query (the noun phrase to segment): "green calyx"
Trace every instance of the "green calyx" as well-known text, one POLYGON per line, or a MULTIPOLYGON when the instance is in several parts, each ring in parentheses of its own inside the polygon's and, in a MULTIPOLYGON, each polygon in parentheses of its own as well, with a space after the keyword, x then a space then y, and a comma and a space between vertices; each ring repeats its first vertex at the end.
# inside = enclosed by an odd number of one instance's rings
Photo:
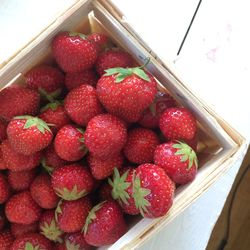
POLYGON ((65 241, 66 249, 69 250, 81 250, 80 245, 79 244, 75 244, 71 242, 68 240, 65 241))
POLYGON ((141 181, 139 177, 134 175, 133 178, 133 196, 135 203, 136 208, 139 209, 140 212, 143 217, 145 212, 147 213, 148 211, 147 207, 151 205, 150 204, 148 200, 145 197, 151 193, 151 190, 144 188, 141 187, 141 181))
POLYGON ((44 249, 39 247, 41 246, 38 245, 34 246, 29 242, 28 241, 25 245, 25 246, 24 250, 46 250, 44 249))
POLYGON ((49 225, 46 221, 40 228, 41 228, 41 234, 42 234, 47 238, 52 241, 62 243, 63 241, 61 237, 59 237, 63 235, 63 233, 59 228, 57 225, 55 220, 53 219, 49 225))
POLYGON ((69 32, 69 36, 71 37, 78 36, 83 39, 86 40, 87 38, 87 36, 81 33, 77 32, 69 32))
POLYGON ((149 62, 149 57, 147 61, 144 65, 143 65, 139 67, 129 68, 124 68, 120 67, 107 69, 104 71, 107 72, 103 75, 105 76, 116 75, 116 77, 115 82, 118 83, 122 82, 125 78, 134 74, 141 78, 142 79, 149 82, 150 80, 150 79, 146 73, 143 69, 149 62))
POLYGON ((41 164, 44 169, 47 173, 51 175, 54 169, 55 168, 48 166, 50 165, 47 165, 45 157, 43 157, 41 161, 41 164))
POLYGON ((82 230, 83 233, 84 231, 84 235, 87 233, 88 227, 92 222, 95 218, 96 220, 96 213, 103 205, 106 201, 104 201, 100 203, 93 207, 89 213, 86 219, 85 224, 82 230))
POLYGON ((62 212, 61 206, 63 202, 62 198, 58 203, 56 208, 55 211, 55 219, 57 223, 58 221, 58 215, 63 213, 62 212))
POLYGON ((60 88, 56 90, 53 92, 49 93, 42 88, 39 88, 38 91, 40 94, 42 98, 42 99, 47 100, 52 103, 56 101, 54 100, 59 97, 62 91, 62 89, 60 88))
POLYGON ((188 161, 188 170, 190 170, 193 165, 194 164, 197 169, 198 167, 198 160, 195 152, 190 146, 183 142, 179 141, 176 141, 179 143, 174 144, 172 147, 178 150, 175 153, 175 155, 180 155, 181 157, 181 162, 185 162, 188 161))
POLYGON ((126 204, 128 204, 127 198, 128 199, 129 199, 129 195, 126 190, 128 189, 131 184, 132 183, 126 182, 129 170, 127 171, 121 176, 117 168, 115 168, 114 171, 113 178, 113 182, 109 177, 108 182, 112 188, 112 197, 120 202, 122 202, 126 204))
POLYGON ((68 190, 67 188, 59 189, 60 188, 55 189, 57 195, 63 199, 68 201, 75 200, 76 200, 83 197, 88 193, 84 190, 79 191, 76 185, 75 184, 72 190, 68 190))
POLYGON ((62 105, 59 101, 55 101, 51 103, 49 103, 43 107, 42 107, 40 111, 43 112, 49 109, 52 109, 50 110, 55 111, 58 107, 62 105))
POLYGON ((43 134, 47 131, 51 133, 52 133, 47 123, 41 119, 40 118, 26 115, 22 116, 17 116, 13 118, 16 119, 22 119, 26 120, 26 122, 23 128, 26 129, 28 129, 34 126, 43 134))

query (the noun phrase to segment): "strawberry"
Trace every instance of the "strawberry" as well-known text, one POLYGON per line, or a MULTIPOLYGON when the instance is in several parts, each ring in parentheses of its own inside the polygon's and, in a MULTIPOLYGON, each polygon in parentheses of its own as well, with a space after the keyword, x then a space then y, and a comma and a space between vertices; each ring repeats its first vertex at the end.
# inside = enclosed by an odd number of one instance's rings
POLYGON ((87 150, 84 144, 84 139, 83 130, 73 125, 66 125, 59 130, 55 138, 54 142, 54 146, 55 150, 59 157, 67 161, 75 161, 79 160, 84 157, 87 152, 87 150))
POLYGON ((30 224, 35 222, 38 221, 41 214, 41 209, 32 198, 32 197, 29 191, 24 191, 14 195, 10 198, 6 204, 5 209, 5 213, 7 218, 10 222, 22 224, 30 224))
POLYGON ((195 117, 185 108, 168 108, 161 116, 159 122, 159 126, 163 134, 167 139, 172 140, 190 140, 195 136, 197 128, 196 121, 195 117))
POLYGON ((131 162, 139 164, 145 163, 149 163, 153 162, 154 154, 155 149, 158 144, 160 144, 159 138, 155 132, 151 130, 143 128, 136 128, 130 131, 129 130, 127 142, 124 148, 124 153, 128 160, 131 162))
POLYGON ((118 50, 114 49, 110 49, 103 52, 98 56, 96 61, 95 68, 97 72, 100 76, 104 74, 107 69, 120 67, 125 68, 132 67, 134 63, 132 58, 131 55, 126 52, 119 49, 118 50))
POLYGON ((7 123, 3 121, 0 119, 0 143, 5 139, 7 138, 6 127, 7 129, 7 123))
POLYGON ((8 181, 12 189, 16 191, 22 191, 28 189, 30 185, 34 179, 36 175, 36 170, 34 169, 30 170, 15 172, 10 170, 8 173, 7 178, 8 176, 8 181))
POLYGON ((42 165, 44 168, 48 173, 52 173, 54 169, 65 165, 69 163, 68 162, 59 157, 56 152, 52 143, 51 145, 46 148, 43 155, 42 162, 41 160, 42 165))
POLYGON ((2 204, 6 202, 9 198, 11 194, 10 186, 8 182, 7 181, 6 177, 1 173, 0 174, 0 204, 2 204))
POLYGON ((1 145, 2 157, 6 167, 7 168, 12 171, 18 172, 21 171, 25 171, 33 169, 37 166, 39 165, 41 157, 41 152, 37 152, 31 155, 27 156, 28 155, 23 155, 14 151, 9 142, 7 139, 3 141, 1 145))
POLYGON ((70 119, 69 119, 63 106, 60 102, 54 102, 48 104, 41 109, 41 113, 39 114, 39 118, 49 124, 53 124, 53 126, 51 126, 51 131, 55 134, 57 133, 59 129, 68 124, 71 123, 70 119))
POLYGON ((42 208, 47 209, 51 209, 56 207, 59 200, 52 187, 50 176, 48 174, 42 173, 35 178, 30 187, 30 192, 32 197, 37 204, 42 208))
POLYGON ((137 122, 141 117, 144 110, 152 103, 157 92, 157 84, 155 79, 150 74, 145 72, 141 67, 137 67, 133 68, 114 68, 106 70, 106 72, 99 80, 97 84, 97 94, 100 101, 108 112, 119 117, 123 119, 127 122, 137 122))
POLYGON ((91 154, 89 154, 88 157, 88 163, 90 167, 91 172, 94 178, 97 179, 101 180, 104 179, 109 176, 113 173, 113 170, 116 166, 116 168, 120 168, 122 166, 124 158, 122 154, 118 154, 118 155, 111 158, 108 158, 104 160, 98 159, 100 158, 95 157, 91 154))
POLYGON ((62 89, 64 86, 64 76, 62 72, 58 69, 51 66, 45 65, 41 65, 33 68, 25 74, 25 81, 28 87, 32 89, 38 90, 41 94, 46 96, 49 95, 49 97, 53 99, 58 97, 62 91, 62 89))
POLYGON ((112 190, 112 188, 110 184, 106 182, 104 182, 100 187, 98 191, 98 194, 99 200, 103 201, 108 200, 112 200, 113 198, 111 194, 112 190))
POLYGON ((96 91, 94 87, 91 86, 86 84, 87 85, 82 85, 70 91, 66 97, 64 101, 65 110, 71 119, 71 120, 80 125, 85 126, 87 125, 91 118, 103 112, 102 106, 101 105, 97 97, 96 91))
POLYGON ((124 220, 123 215, 121 209, 117 203, 113 201, 105 201, 101 203, 92 208, 92 209, 89 213, 85 224, 83 229, 85 237, 86 242, 91 245, 96 246, 103 246, 107 245, 112 244, 120 238, 127 230, 127 226, 124 220))
POLYGON ((7 131, 9 142, 12 148, 17 152, 24 155, 31 155, 47 147, 52 141, 53 135, 47 123, 40 119, 36 117, 28 116, 17 116, 8 124, 7 131))
POLYGON ((85 144, 92 155, 101 159, 107 159, 118 155, 124 146, 126 142, 127 138, 127 130, 124 122, 115 116, 108 114, 103 114, 93 117, 88 124, 84 135, 85 137, 85 144))
POLYGON ((65 241, 66 250, 67 249, 76 250, 78 249, 89 250, 93 249, 86 241, 83 233, 81 232, 78 232, 74 233, 66 234, 64 239, 65 241))
POLYGON ((108 48, 110 46, 110 42, 109 37, 104 34, 100 33, 93 33, 88 36, 89 41, 90 40, 93 41, 97 48, 98 53, 99 53, 104 50, 108 48))
POLYGON ((87 168, 78 164, 74 164, 70 165, 67 165, 59 168, 55 170, 52 174, 52 186, 57 195, 65 200, 76 200, 86 195, 87 194, 92 191, 94 184, 93 178, 87 168))
POLYGON ((72 32, 64 32, 57 35, 54 39, 52 45, 52 52, 54 57, 59 65, 65 72, 70 73, 80 72, 84 70, 89 69, 93 66, 97 58, 97 50, 95 44, 91 41, 86 38, 86 36, 80 33, 72 32))
POLYGON ((53 210, 46 210, 42 215, 39 222, 39 228, 42 234, 47 238, 52 241, 57 242, 62 242, 62 239, 63 233, 59 228, 55 219, 55 211, 53 210))
POLYGON ((140 125, 147 128, 157 128, 159 125, 159 119, 162 113, 168 108, 172 107, 176 107, 177 105, 176 101, 174 100, 172 96, 167 93, 163 93, 158 91, 155 97, 154 101, 150 106, 150 107, 146 109, 143 113, 143 115, 139 122, 140 125))
POLYGON ((6 222, 6 218, 3 208, 0 208, 0 232, 3 230, 5 226, 7 221, 6 222))
POLYGON ((165 143, 158 146, 155 151, 154 158, 155 164, 163 168, 166 173, 174 182, 180 184, 184 184, 191 181, 195 178, 197 171, 198 166, 198 162, 196 154, 194 150, 184 142, 173 141, 171 142, 165 143))
POLYGON ((6 231, 0 232, 0 249, 3 250, 9 250, 12 245, 13 241, 14 241, 14 237, 9 230, 4 230, 6 231))
POLYGON ((3 159, 2 150, 2 144, 0 144, 0 170, 4 170, 7 169, 6 165, 3 159))
POLYGON ((85 197, 74 201, 65 201, 61 200, 58 205, 55 214, 58 225, 61 230, 65 232, 70 233, 77 232, 81 230, 85 223, 85 221, 91 208, 91 203, 89 197, 85 197))
POLYGON ((30 233, 16 239, 13 243, 12 247, 9 249, 12 250, 52 250, 52 245, 50 241, 42 235, 38 233, 30 233))
POLYGON ((28 233, 37 233, 38 231, 38 222, 37 222, 30 224, 26 225, 22 224, 11 223, 11 232, 16 238, 21 237, 24 235, 26 235, 28 233))
POLYGON ((69 91, 80 86, 80 85, 87 84, 92 86, 95 87, 98 80, 96 73, 92 69, 88 69, 81 72, 71 73, 67 73, 65 79, 65 83, 66 87, 69 91))

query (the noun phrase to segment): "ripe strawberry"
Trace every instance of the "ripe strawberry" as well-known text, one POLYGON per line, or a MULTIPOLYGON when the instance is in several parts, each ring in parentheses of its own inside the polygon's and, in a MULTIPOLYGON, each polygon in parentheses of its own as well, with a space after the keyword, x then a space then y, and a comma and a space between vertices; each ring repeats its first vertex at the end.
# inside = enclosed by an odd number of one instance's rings
POLYGON ((40 101, 40 97, 38 93, 34 90, 18 86, 10 86, 12 87, 7 87, 0 92, 0 117, 8 121, 12 119, 14 116, 23 115, 35 115, 38 113, 39 109, 40 101))
POLYGON ((91 211, 90 211, 83 229, 84 231, 85 239, 88 244, 95 246, 102 246, 112 244, 120 238, 127 230, 127 226, 124 220, 123 215, 121 209, 117 203, 113 201, 105 201, 93 207, 91 211))
POLYGON ((111 43, 109 39, 109 37, 104 34, 100 33, 93 33, 88 36, 89 41, 90 40, 93 41, 97 48, 98 53, 99 53, 104 50, 108 48, 109 46, 110 48, 110 43, 111 43))
POLYGON ((36 170, 34 169, 30 170, 15 172, 10 170, 8 173, 7 178, 8 176, 8 181, 12 189, 16 191, 22 191, 28 189, 30 185, 34 179, 36 175, 36 170))
POLYGON ((52 99, 58 97, 61 93, 64 86, 64 76, 62 72, 58 69, 51 66, 45 65, 41 65, 33 68, 28 72, 25 75, 25 81, 28 87, 32 89, 38 90, 41 94, 49 95, 52 99))
POLYGON ((98 196, 100 201, 111 200, 113 200, 112 193, 111 195, 112 189, 112 188, 110 184, 106 182, 104 182, 101 186, 98 191, 98 196))
POLYGON ((157 84, 155 80, 149 73, 145 73, 145 71, 139 67, 133 68, 115 68, 106 70, 107 73, 102 76, 99 80, 97 84, 97 94, 100 101, 108 112, 112 114, 120 117, 127 122, 137 122, 141 117, 144 110, 152 103, 157 92, 157 84))
POLYGON ((9 142, 7 139, 3 141, 1 145, 2 157, 6 167, 7 168, 12 171, 18 172, 21 171, 25 171, 30 170, 34 168, 39 165, 41 157, 41 152, 37 152, 29 156, 20 154, 13 150, 9 142))
POLYGON ((145 163, 149 163, 153 162, 155 148, 160 142, 158 137, 156 133, 151 130, 143 128, 136 128, 130 131, 129 130, 127 142, 124 148, 124 153, 128 160, 131 162, 139 164, 145 163))
POLYGON ((29 233, 37 233, 38 231, 38 222, 37 222, 30 224, 26 225, 22 224, 11 223, 11 232, 16 238, 21 237, 24 235, 25 235, 29 233))
POLYGON ((79 160, 84 157, 87 152, 87 150, 84 144, 84 139, 83 130, 73 125, 66 125, 59 130, 55 138, 54 142, 54 146, 55 150, 59 157, 67 161, 75 161, 79 160))
POLYGON ((94 184, 93 178, 87 168, 78 164, 74 164, 70 165, 67 165, 59 168, 55 170, 52 174, 52 186, 57 195, 65 200, 76 200, 86 195, 87 194, 92 191, 94 184))
POLYGON ((190 140, 195 136, 197 128, 196 121, 195 117, 185 108, 169 108, 161 115, 159 123, 159 126, 163 134, 167 139, 174 140, 190 140))
POLYGON ((55 211, 53 210, 46 210, 42 215, 39 222, 39 228, 42 234, 47 238, 52 241, 57 242, 62 242, 62 239, 63 233, 59 228, 55 219, 55 211))
POLYGON ((7 169, 6 165, 3 159, 2 150, 2 144, 0 144, 0 170, 4 170, 7 169))
POLYGON ((9 230, 4 230, 6 231, 0 232, 0 249, 3 250, 9 250, 12 245, 13 241, 14 241, 14 237, 9 230))
POLYGON ((176 107, 177 105, 176 101, 174 100, 172 96, 167 93, 157 92, 154 102, 150 105, 150 107, 146 109, 143 113, 143 115, 139 122, 140 125, 147 128, 157 128, 159 125, 159 119, 162 113, 168 108, 172 107, 176 107))
POLYGON ((64 103, 65 109, 70 118, 76 123, 83 126, 86 126, 90 120, 90 119, 99 114, 103 112, 103 109, 97 97, 96 91, 95 88, 89 85, 82 85, 77 88, 76 88, 69 92, 69 93, 66 97, 64 103))
POLYGON ((132 58, 131 55, 126 52, 119 49, 119 50, 114 49, 110 49, 103 52, 98 56, 96 61, 95 68, 97 72, 100 76, 104 74, 107 69, 120 67, 125 68, 132 67, 134 63, 132 58))
POLYGON ((41 113, 39 114, 39 118, 49 124, 53 124, 53 126, 51 126, 51 131, 55 134, 57 133, 59 129, 68 124, 71 123, 70 119, 69 119, 63 106, 60 102, 54 102, 48 104, 41 109, 41 113))
POLYGON ((83 227, 85 223, 85 221, 91 208, 91 203, 89 197, 85 197, 74 201, 65 201, 61 200, 58 205, 55 214, 58 225, 61 230, 68 233, 71 233, 80 231, 83 227))
POLYGON ((198 162, 197 157, 194 150, 184 142, 180 142, 174 141, 176 142, 170 142, 162 144, 157 147, 155 151, 154 158, 155 162, 158 166, 162 167, 169 177, 176 183, 180 184, 184 184, 191 181, 195 178, 197 172, 198 162))
POLYGON ((52 44, 52 52, 54 57, 61 68, 66 72, 74 73, 75 72, 80 72, 87 69, 91 68, 94 64, 96 60, 97 56, 97 52, 95 44, 87 39, 86 36, 80 33, 72 32, 63 32, 55 37, 52 44))
POLYGON ((91 154, 89 154, 88 157, 88 163, 90 167, 91 172, 94 178, 100 180, 104 179, 112 174, 115 167, 117 168, 121 168, 124 158, 122 154, 119 154, 116 156, 102 160, 96 157, 95 157, 91 154))
POLYGON ((3 121, 0 119, 0 143, 7 138, 6 127, 7 129, 7 123, 3 121))
POLYGON ((50 176, 48 174, 42 173, 35 178, 30 187, 30 192, 32 197, 37 204, 42 208, 47 209, 51 209, 56 207, 59 200, 52 187, 50 176))
POLYGON ((124 146, 126 142, 127 138, 127 130, 124 122, 115 116, 108 114, 102 114, 92 118, 88 124, 84 135, 85 139, 85 144, 89 150, 92 155, 101 159, 107 159, 118 155, 124 146))
POLYGON ((59 157, 54 148, 54 145, 52 144, 46 148, 43 155, 42 162, 41 160, 42 165, 47 172, 50 173, 51 173, 57 168, 65 165, 69 163, 68 162, 59 157))
POLYGON ((3 209, 1 206, 0 211, 0 232, 3 230, 6 224, 6 217, 3 209))
POLYGON ((52 250, 52 246, 51 242, 42 235, 38 233, 30 233, 19 238, 15 239, 11 248, 9 249, 12 250, 37 250, 52 250))
POLYGON ((17 152, 24 155, 31 155, 47 147, 50 143, 52 141, 53 135, 47 123, 40 119, 36 117, 28 116, 17 116, 8 124, 7 131, 9 142, 12 148, 17 152))
POLYGON ((6 177, 1 173, 0 174, 0 204, 2 204, 6 202, 9 198, 11 194, 10 186, 8 182, 7 181, 6 177))
POLYGON ((87 84, 92 86, 95 87, 98 80, 96 73, 92 69, 88 69, 81 72, 73 73, 67 73, 65 79, 65 83, 66 87, 69 91, 80 86, 84 84, 87 84))
POLYGON ((66 234, 64 239, 65 241, 66 250, 67 249, 73 249, 71 250, 78 249, 89 250, 93 249, 86 241, 83 233, 81 232, 78 232, 74 233, 66 234))
POLYGON ((30 192, 28 191, 24 191, 14 195, 10 198, 6 204, 5 209, 5 213, 7 218, 10 222, 22 224, 30 224, 35 222, 39 220, 41 213, 41 209, 32 198, 30 192))

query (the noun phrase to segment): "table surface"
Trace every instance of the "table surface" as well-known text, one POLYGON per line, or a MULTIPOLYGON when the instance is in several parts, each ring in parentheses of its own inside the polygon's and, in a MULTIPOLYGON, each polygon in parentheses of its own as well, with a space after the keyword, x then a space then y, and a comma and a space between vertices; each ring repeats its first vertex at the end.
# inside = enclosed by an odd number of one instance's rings
MULTIPOLYGON (((249 20, 247 0, 229 1, 224 0, 218 1, 214 0, 203 1, 179 56, 176 55, 184 35, 199 0, 188 0, 163 1, 158 0, 150 1, 133 1, 112 0, 125 14, 128 20, 139 34, 162 59, 175 61, 176 68, 189 87, 204 100, 249 141, 250 137, 250 111, 248 103, 249 88, 247 83, 250 79, 249 65, 250 51, 249 47, 250 39, 247 34, 249 20)), ((242 161, 240 158, 224 176, 219 179, 208 191, 159 233, 146 242, 140 249, 197 250, 205 249, 214 225, 221 211, 242 161)), ((71 5, 76 0, 46 0, 42 1, 26 0, 0 0, 0 27, 2 35, 1 39, 0 64, 9 58, 17 50, 21 48, 35 35, 40 31, 67 7, 71 5)))

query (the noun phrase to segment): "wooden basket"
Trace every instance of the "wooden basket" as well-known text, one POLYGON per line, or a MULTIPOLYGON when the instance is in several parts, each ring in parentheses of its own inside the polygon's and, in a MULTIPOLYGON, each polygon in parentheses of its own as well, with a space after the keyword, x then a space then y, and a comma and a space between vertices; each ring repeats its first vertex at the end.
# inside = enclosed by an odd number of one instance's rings
POLYGON ((191 183, 177 189, 173 205, 168 214, 163 217, 156 219, 144 219, 137 217, 131 222, 129 231, 113 245, 100 249, 133 249, 139 246, 146 240, 165 226, 174 218, 205 192, 214 182, 228 170, 233 163, 245 153, 246 147, 245 139, 188 89, 174 70, 170 63, 162 62, 150 48, 136 33, 130 26, 122 14, 110 1, 94 0, 79 0, 62 14, 32 41, 20 51, 5 65, 0 68, 0 89, 11 84, 22 83, 24 74, 35 65, 46 62, 50 63, 52 59, 50 53, 50 45, 54 36, 61 31, 79 31, 83 33, 89 33, 95 31, 103 32, 109 35, 118 46, 122 47, 133 55, 135 59, 141 64, 145 62, 146 58, 150 57, 150 62, 146 68, 158 79, 160 90, 170 92, 180 104, 190 109, 195 115, 199 123, 200 147, 199 157, 200 167, 196 179, 191 183))

